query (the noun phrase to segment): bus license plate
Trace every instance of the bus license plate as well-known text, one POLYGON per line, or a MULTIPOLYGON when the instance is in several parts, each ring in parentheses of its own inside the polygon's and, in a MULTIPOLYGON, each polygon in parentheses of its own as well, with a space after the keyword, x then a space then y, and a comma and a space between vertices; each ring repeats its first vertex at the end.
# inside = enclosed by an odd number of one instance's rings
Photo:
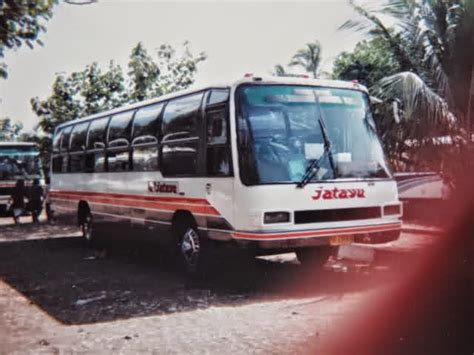
POLYGON ((345 245, 350 244, 354 242, 354 235, 338 235, 334 236, 330 236, 329 244, 334 246, 345 245))

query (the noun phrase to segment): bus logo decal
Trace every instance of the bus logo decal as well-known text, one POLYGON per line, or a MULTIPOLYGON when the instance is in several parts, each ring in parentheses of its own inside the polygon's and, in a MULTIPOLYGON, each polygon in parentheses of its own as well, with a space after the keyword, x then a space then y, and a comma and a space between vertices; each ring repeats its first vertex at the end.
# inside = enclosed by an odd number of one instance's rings
POLYGON ((167 193, 178 194, 178 183, 176 182, 170 182, 164 183, 166 182, 153 181, 149 181, 148 184, 148 190, 149 192, 158 193, 167 193))
POLYGON ((314 191, 316 192, 312 197, 313 200, 317 200, 324 199, 324 200, 331 199, 346 199, 365 198, 365 189, 340 189, 336 187, 329 189, 325 189, 322 187, 314 191))

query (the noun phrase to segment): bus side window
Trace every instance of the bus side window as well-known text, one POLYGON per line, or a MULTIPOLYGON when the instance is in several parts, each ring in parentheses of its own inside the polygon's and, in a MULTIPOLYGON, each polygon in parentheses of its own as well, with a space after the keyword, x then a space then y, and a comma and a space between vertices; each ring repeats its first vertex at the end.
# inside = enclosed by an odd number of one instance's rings
POLYGON ((86 172, 102 172, 106 171, 105 139, 105 133, 109 117, 103 117, 92 121, 89 127, 88 133, 87 144, 86 161, 85 166, 86 172))
POLYGON ((64 129, 62 135, 60 146, 60 154, 62 158, 61 166, 60 168, 60 172, 65 173, 69 172, 70 169, 69 164, 69 159, 68 155, 70 140, 71 133, 73 126, 69 126, 65 128, 64 129))
POLYGON ((53 155, 52 162, 52 171, 55 173, 60 173, 61 171, 63 157, 60 154, 60 146, 63 130, 61 127, 55 134, 53 138, 52 150, 53 155))
POLYGON ((202 103, 203 93, 199 93, 172 100, 165 106, 162 123, 161 160, 163 174, 168 176, 179 175, 192 176, 198 174, 198 155, 199 133, 198 126, 201 120, 201 113, 200 108, 202 103))
POLYGON ((232 166, 229 132, 229 114, 228 109, 229 90, 225 89, 214 89, 209 96, 208 103, 206 110, 206 130, 207 140, 206 163, 207 176, 228 176, 232 175, 232 166))
POLYGON ((133 171, 154 171, 158 170, 158 141, 157 137, 158 133, 158 119, 162 110, 164 105, 163 103, 148 106, 140 109, 136 114, 133 121, 132 136, 132 151, 133 171))
POLYGON ((72 173, 77 172, 83 172, 85 169, 85 150, 87 130, 90 122, 83 122, 75 125, 73 129, 71 134, 70 155, 70 170, 72 173))
POLYGON ((108 126, 107 151, 108 172, 118 172, 130 170, 130 143, 129 141, 131 128, 131 124, 134 111, 127 111, 113 116, 108 126))

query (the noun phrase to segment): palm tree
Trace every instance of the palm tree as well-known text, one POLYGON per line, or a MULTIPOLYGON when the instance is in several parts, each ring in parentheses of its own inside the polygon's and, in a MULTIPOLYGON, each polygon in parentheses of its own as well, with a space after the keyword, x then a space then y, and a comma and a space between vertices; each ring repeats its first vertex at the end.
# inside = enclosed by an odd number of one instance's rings
POLYGON ((319 41, 315 41, 314 43, 307 43, 304 48, 298 50, 296 54, 292 58, 289 64, 291 66, 299 66, 303 68, 306 72, 311 73, 314 78, 316 78, 318 73, 319 66, 321 61, 321 52, 322 50, 319 41))
MULTIPOLYGON (((474 63, 472 49, 474 45, 474 0, 388 0, 374 9, 358 5, 352 0, 348 1, 358 14, 359 18, 350 20, 344 23, 340 28, 358 31, 368 31, 369 35, 379 36, 385 40, 401 68, 401 72, 384 78, 371 89, 374 94, 390 102, 397 101, 400 105, 403 119, 401 125, 403 139, 413 142, 433 142, 432 138, 450 132, 456 136, 469 132, 471 125, 468 117, 470 96, 469 90, 473 77, 474 63), (395 19, 395 25, 389 28, 383 20, 385 15, 395 19)), ((391 142, 391 144, 400 146, 399 142, 391 142)), ((389 119, 389 115, 384 115, 382 119, 389 119)), ((470 134, 465 137, 471 139, 470 134)))
POLYGON ((272 74, 272 75, 277 76, 283 76, 287 75, 286 69, 285 69, 283 65, 279 64, 276 64, 274 67, 272 74))
POLYGON ((439 123, 450 123, 455 116, 460 126, 467 126, 467 114, 473 66, 474 28, 474 2, 467 0, 446 1, 442 0, 388 0, 385 4, 373 9, 367 9, 351 0, 348 1, 360 16, 357 20, 348 20, 340 29, 368 30, 370 34, 383 36, 401 66, 401 73, 383 79, 377 88, 381 95, 392 99, 394 94, 410 99, 404 102, 407 114, 424 112, 419 118, 426 127, 439 123), (397 20, 396 26, 392 28, 387 27, 382 19, 385 14, 397 20))

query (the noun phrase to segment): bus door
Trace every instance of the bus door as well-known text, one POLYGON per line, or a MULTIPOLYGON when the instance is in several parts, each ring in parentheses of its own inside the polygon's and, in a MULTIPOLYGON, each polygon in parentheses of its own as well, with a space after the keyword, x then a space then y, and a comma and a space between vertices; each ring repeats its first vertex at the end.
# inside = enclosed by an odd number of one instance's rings
POLYGON ((232 157, 230 140, 229 103, 230 94, 228 89, 214 89, 209 92, 205 98, 206 103, 203 116, 205 139, 201 139, 202 149, 205 155, 205 165, 204 170, 207 178, 205 183, 206 199, 219 213, 219 215, 206 217, 207 221, 207 227, 210 229, 218 229, 225 228, 226 223, 225 220, 233 220, 233 194, 234 186, 232 157))

